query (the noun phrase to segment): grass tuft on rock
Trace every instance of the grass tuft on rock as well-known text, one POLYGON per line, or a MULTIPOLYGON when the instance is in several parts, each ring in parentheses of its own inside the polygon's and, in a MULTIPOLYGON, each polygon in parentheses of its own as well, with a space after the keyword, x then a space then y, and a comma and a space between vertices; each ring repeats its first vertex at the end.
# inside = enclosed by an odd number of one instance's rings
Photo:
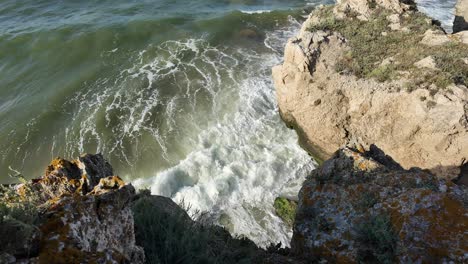
POLYGON ((358 259, 359 263, 378 263, 387 264, 394 263, 397 251, 398 234, 394 230, 391 223, 390 217, 385 213, 371 216, 365 221, 358 226, 357 231, 358 236, 357 241, 359 242, 358 251, 358 259))
POLYGON ((297 208, 297 202, 291 200, 286 198, 279 197, 275 199, 274 204, 275 211, 278 216, 286 223, 290 226, 292 226, 294 222, 296 210, 297 208))
POLYGON ((453 83, 468 86, 468 65, 462 60, 468 56, 468 46, 457 42, 451 42, 437 46, 430 46, 420 43, 428 29, 441 31, 437 23, 425 15, 419 12, 412 12, 400 16, 400 28, 406 30, 391 30, 390 21, 386 18, 391 14, 387 11, 377 7, 368 21, 362 21, 356 18, 355 15, 349 14, 347 18, 340 20, 333 15, 333 6, 328 6, 316 10, 315 15, 319 17, 319 23, 310 27, 309 31, 333 31, 341 33, 347 41, 350 47, 350 51, 343 55, 341 59, 335 64, 335 70, 342 74, 353 74, 360 78, 373 78, 381 82, 390 81, 401 78, 409 79, 406 86, 409 91, 419 88, 432 88, 443 89, 453 83), (437 69, 418 68, 414 64, 428 56, 433 56, 437 69), (383 64, 384 60, 391 59, 391 63, 383 64))

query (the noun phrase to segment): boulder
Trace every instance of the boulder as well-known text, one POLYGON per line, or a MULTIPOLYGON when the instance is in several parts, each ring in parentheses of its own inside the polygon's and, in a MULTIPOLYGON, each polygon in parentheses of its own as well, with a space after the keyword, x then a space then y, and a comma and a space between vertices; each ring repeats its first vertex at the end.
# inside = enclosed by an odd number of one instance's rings
POLYGON ((331 263, 446 263, 463 263, 467 261, 468 244, 466 238, 466 231, 468 227, 466 201, 468 194, 466 187, 456 185, 450 181, 439 180, 432 174, 419 169, 404 170, 394 160, 387 156, 376 146, 372 146, 370 151, 360 151, 353 147, 342 148, 312 173, 304 183, 299 195, 299 201, 294 228, 294 233, 291 245, 295 254, 327 260, 331 263))
POLYGON ((93 154, 85 154, 78 158, 75 162, 78 167, 81 171, 82 175, 86 180, 89 189, 91 189, 98 184, 101 178, 103 178, 114 175, 112 166, 107 162, 101 154, 91 155, 93 154))
POLYGON ((87 154, 74 161, 70 161, 59 158, 54 159, 47 168, 44 176, 23 184, 16 188, 16 192, 24 202, 33 202, 40 210, 38 227, 31 226, 33 234, 24 239, 18 235, 25 233, 30 234, 17 229, 7 229, 14 231, 13 237, 18 238, 20 243, 15 249, 8 252, 11 256, 2 256, 9 261, 15 258, 17 263, 145 263, 145 257, 143 249, 136 245, 133 216, 130 205, 135 197, 135 188, 131 185, 126 185, 122 179, 113 175, 112 167, 100 154, 96 155, 87 154))
POLYGON ((447 43, 451 40, 449 38, 443 31, 439 30, 427 30, 425 33, 423 38, 420 43, 421 43, 428 46, 439 46, 447 43))
POLYGON ((468 0, 458 0, 456 7, 454 23, 453 24, 453 33, 456 33, 461 31, 468 30, 468 0))
POLYGON ((415 63, 415 66, 419 68, 423 68, 434 69, 434 70, 438 68, 437 67, 433 57, 431 56, 429 56, 415 63))
MULTIPOLYGON (((135 239, 133 217, 130 205, 135 193, 133 186, 129 185, 122 185, 96 195, 91 195, 65 197, 48 209, 44 217, 44 224, 39 227, 42 233, 41 247, 38 260, 42 263, 144 263, 144 253, 142 248, 136 246, 135 239)), ((106 189, 99 185, 95 188, 106 189)))

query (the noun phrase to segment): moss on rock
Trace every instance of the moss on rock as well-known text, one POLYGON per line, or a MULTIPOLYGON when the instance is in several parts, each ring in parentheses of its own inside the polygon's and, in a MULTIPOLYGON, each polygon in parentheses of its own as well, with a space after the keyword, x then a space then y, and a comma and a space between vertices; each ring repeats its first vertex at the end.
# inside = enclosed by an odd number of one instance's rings
POLYGON ((295 217, 295 215, 297 207, 297 202, 286 198, 279 197, 275 199, 274 204, 275 211, 278 216, 286 223, 291 226, 293 225, 295 217))

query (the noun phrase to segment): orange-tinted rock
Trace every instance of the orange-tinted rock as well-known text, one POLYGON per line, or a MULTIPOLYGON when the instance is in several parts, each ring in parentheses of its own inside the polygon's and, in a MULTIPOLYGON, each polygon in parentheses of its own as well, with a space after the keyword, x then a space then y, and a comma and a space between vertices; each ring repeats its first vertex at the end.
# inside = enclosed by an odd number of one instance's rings
POLYGON ((116 189, 114 188, 105 193, 84 195, 86 196, 75 195, 63 198, 46 212, 44 224, 40 226, 43 235, 39 257, 39 263, 144 263, 144 252, 140 247, 136 246, 133 222, 133 216, 129 205, 136 192, 131 185, 126 185, 116 189))
MULTIPOLYGON (((136 194, 132 185, 125 185, 123 180, 117 176, 113 176, 113 171, 110 165, 100 154, 96 155, 87 154, 74 161, 68 161, 60 158, 54 159, 47 168, 44 176, 21 185, 16 188, 16 193, 26 201, 33 199, 43 212, 39 226, 37 237, 40 237, 39 248, 34 255, 12 252, 12 257, 30 257, 20 263, 137 263, 144 263, 144 253, 142 248, 136 246, 135 239, 133 217, 130 204, 136 194)), ((19 246, 17 250, 23 250, 19 246)))
POLYGON ((61 177, 65 177, 69 179, 77 179, 81 178, 81 172, 77 165, 73 162, 68 161, 59 157, 55 159, 54 159, 51 163, 46 169, 45 173, 45 177, 52 176, 61 177))
POLYGON ((110 191, 113 190, 119 189, 125 186, 125 183, 120 177, 116 176, 109 176, 111 177, 102 178, 100 179, 99 184, 95 186, 93 190, 92 189, 91 194, 97 195, 98 194, 102 194, 110 191))
MULTIPOLYGON (((78 159, 73 161, 69 161, 61 158, 54 159, 45 171, 45 175, 38 179, 34 179, 29 183, 17 188, 17 193, 22 196, 27 195, 25 191, 32 191, 39 197, 42 202, 59 198, 65 195, 79 194, 83 195, 89 193, 103 179, 107 177, 113 176, 113 170, 110 164, 105 160, 101 154, 94 155, 90 154, 85 154, 78 159)), ((114 180, 121 186, 125 184, 119 177, 120 181, 114 180)), ((112 183, 103 183, 108 185, 112 183)))

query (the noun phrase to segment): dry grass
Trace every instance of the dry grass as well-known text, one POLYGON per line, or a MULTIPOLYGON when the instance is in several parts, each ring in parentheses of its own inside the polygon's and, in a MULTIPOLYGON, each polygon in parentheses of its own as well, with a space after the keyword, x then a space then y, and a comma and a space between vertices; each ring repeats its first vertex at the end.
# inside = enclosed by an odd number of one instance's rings
POLYGON ((321 23, 310 28, 310 31, 322 30, 327 31, 335 31, 341 33, 349 43, 350 49, 336 64, 336 71, 343 74, 353 74, 360 78, 373 78, 381 82, 389 81, 401 78, 405 76, 410 80, 406 86, 410 90, 417 88, 432 88, 443 89, 453 83, 468 86, 468 66, 463 60, 468 55, 468 46, 453 42, 434 47, 430 47, 420 43, 427 29, 440 30, 439 25, 423 14, 418 12, 408 13, 408 16, 400 16, 400 23, 402 28, 406 27, 410 31, 392 31, 389 27, 390 23, 387 19, 388 11, 376 8, 369 22, 359 20, 351 14, 345 20, 339 20, 334 17, 331 7, 326 7, 315 11, 320 18, 321 23), (438 70, 420 69, 413 64, 428 56, 433 56, 438 70), (393 64, 381 65, 384 60, 393 57, 393 64))

